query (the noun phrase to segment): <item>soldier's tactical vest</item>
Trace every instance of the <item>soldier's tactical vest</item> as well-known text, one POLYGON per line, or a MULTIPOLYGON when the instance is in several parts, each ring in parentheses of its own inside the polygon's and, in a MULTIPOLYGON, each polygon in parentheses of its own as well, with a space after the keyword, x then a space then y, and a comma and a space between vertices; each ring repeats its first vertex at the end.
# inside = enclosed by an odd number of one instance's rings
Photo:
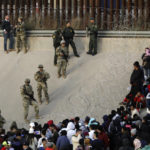
POLYGON ((20 23, 18 23, 17 26, 16 33, 19 34, 25 34, 24 22, 20 23))
POLYGON ((24 85, 23 87, 24 93, 29 94, 27 95, 32 95, 33 93, 32 88, 29 84, 29 86, 24 85))

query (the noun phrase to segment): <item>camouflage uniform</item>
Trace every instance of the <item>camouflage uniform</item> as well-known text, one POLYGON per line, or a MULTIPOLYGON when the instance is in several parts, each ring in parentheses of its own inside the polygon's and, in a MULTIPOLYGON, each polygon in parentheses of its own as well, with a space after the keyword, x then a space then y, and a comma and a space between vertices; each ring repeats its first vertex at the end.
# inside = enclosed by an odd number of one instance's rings
POLYGON ((38 120, 39 116, 39 111, 38 104, 30 97, 33 97, 34 93, 32 89, 32 87, 29 83, 29 85, 24 84, 21 88, 21 93, 23 100, 24 114, 24 120, 28 122, 27 118, 28 116, 29 107, 31 104, 34 108, 35 112, 35 116, 38 120))
MULTIPOLYGON (((50 75, 46 72, 44 70, 41 72, 42 71, 37 71, 35 75, 34 76, 34 77, 37 82, 37 90, 39 103, 41 104, 42 102, 41 97, 42 99, 42 90, 43 90, 46 100, 47 105, 49 102, 48 88, 47 85, 46 81, 50 78, 50 75)), ((40 64, 39 67, 40 69, 40 64)), ((43 67, 42 65, 41 67, 43 67)))
POLYGON ((5 123, 6 122, 4 118, 1 114, 1 109, 0 112, 0 128, 3 128, 3 126, 5 123))
POLYGON ((98 29, 96 24, 90 24, 89 28, 88 26, 88 31, 90 31, 90 38, 89 47, 89 51, 86 53, 94 55, 98 54, 97 53, 97 39, 98 29), (94 48, 94 52, 93 50, 94 48))
POLYGON ((53 45, 55 49, 54 60, 54 65, 57 65, 57 58, 56 51, 57 47, 61 46, 60 45, 60 41, 61 43, 62 37, 61 30, 59 29, 55 31, 52 36, 53 40, 53 45))
POLYGON ((19 23, 19 21, 16 28, 17 45, 17 53, 19 53, 21 49, 21 42, 24 47, 25 49, 24 53, 25 52, 26 54, 27 50, 27 46, 26 41, 25 31, 24 22, 19 23))
POLYGON ((67 63, 68 51, 67 47, 63 47, 61 46, 56 49, 56 53, 58 60, 57 59, 58 72, 58 76, 59 78, 62 74, 65 79, 66 75, 66 71, 67 63))

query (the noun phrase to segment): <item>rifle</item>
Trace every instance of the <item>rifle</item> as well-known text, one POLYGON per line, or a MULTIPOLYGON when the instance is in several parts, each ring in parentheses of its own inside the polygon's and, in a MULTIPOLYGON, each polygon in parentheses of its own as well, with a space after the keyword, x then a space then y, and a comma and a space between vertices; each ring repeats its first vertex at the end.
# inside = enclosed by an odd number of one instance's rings
POLYGON ((36 103, 37 101, 34 97, 33 95, 27 93, 26 88, 25 90, 25 85, 24 87, 24 91, 25 95, 29 96, 31 100, 35 101, 36 103))
POLYGON ((62 55, 63 54, 66 61, 67 63, 68 61, 68 56, 65 54, 63 50, 61 50, 62 55))
POLYGON ((34 98, 34 96, 33 95, 25 94, 31 98, 29 99, 31 99, 36 102, 38 101, 34 98))

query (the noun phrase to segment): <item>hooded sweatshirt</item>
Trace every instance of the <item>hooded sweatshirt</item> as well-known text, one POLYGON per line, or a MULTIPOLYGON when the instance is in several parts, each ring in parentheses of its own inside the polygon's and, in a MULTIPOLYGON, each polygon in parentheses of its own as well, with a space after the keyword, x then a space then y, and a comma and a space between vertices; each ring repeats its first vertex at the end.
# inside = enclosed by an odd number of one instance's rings
POLYGON ((75 127, 75 126, 73 122, 69 122, 67 126, 67 130, 66 128, 67 133, 67 137, 70 142, 71 145, 72 143, 72 136, 76 134, 75 127))

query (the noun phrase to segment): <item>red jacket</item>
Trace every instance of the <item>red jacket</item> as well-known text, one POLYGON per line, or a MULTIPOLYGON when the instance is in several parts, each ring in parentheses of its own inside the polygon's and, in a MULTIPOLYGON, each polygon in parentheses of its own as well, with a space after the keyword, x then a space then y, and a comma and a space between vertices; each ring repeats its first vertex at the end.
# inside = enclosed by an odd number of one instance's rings
POLYGON ((100 133, 98 138, 103 141, 104 145, 105 148, 109 147, 109 139, 106 133, 104 132, 102 132, 100 133))

